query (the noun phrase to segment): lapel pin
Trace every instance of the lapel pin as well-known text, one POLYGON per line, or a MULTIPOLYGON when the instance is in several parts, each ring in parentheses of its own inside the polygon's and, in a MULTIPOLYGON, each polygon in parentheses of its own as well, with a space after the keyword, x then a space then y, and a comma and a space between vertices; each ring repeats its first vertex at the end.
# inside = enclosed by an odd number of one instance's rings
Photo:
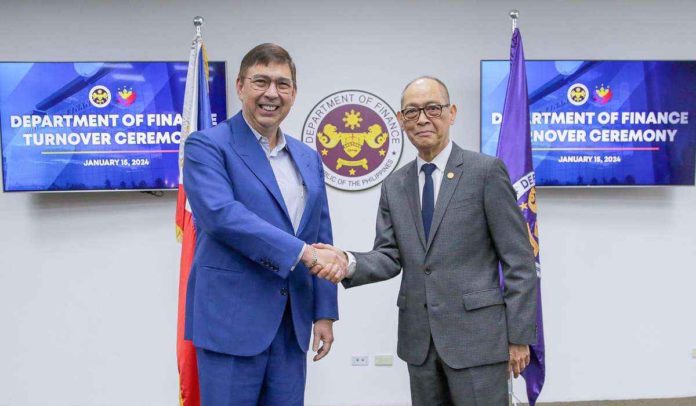
POLYGON ((453 179, 454 178, 454 174, 453 172, 449 172, 447 175, 448 180, 449 179, 453 179))

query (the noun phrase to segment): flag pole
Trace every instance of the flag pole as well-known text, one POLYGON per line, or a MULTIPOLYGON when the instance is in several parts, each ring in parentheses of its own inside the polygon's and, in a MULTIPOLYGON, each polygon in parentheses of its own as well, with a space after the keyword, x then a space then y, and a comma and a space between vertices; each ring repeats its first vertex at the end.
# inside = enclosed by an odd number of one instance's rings
MULTIPOLYGON (((537 277, 535 281, 536 288, 534 293, 538 305, 535 307, 537 331, 535 332, 536 340, 532 341, 531 330, 527 336, 529 341, 536 344, 529 344, 529 364, 524 368, 523 375, 528 399, 531 405, 535 404, 543 386, 545 377, 544 345, 539 272, 540 274, 536 194, 533 157, 531 145, 529 113, 529 101, 523 45, 519 27, 519 11, 513 9, 507 14, 511 20, 512 33, 510 47, 510 72, 503 111, 503 116, 500 129, 500 138, 495 155, 506 164, 512 181, 518 193, 517 199, 522 214, 527 224, 529 240, 534 255, 537 277)), ((509 406, 521 403, 514 393, 513 379, 509 379, 509 406)))
POLYGON ((177 239, 181 242, 181 251, 178 302, 177 329, 177 365, 179 376, 179 406, 201 406, 200 387, 195 349, 192 342, 185 339, 185 309, 188 281, 195 250, 196 232, 193 217, 184 188, 183 180, 184 150, 186 138, 194 131, 201 130, 211 127, 209 97, 207 85, 207 62, 202 41, 201 30, 204 20, 202 16, 196 16, 193 20, 195 35, 191 43, 187 70, 182 113, 181 134, 179 157, 179 188, 177 197, 176 218, 177 239))
POLYGON ((197 37, 201 37, 201 26, 202 26, 204 22, 204 18, 201 16, 196 16, 195 18, 194 16, 193 23, 194 24, 196 31, 196 35, 197 37))
POLYGON ((509 12, 509 16, 511 20, 512 29, 513 33, 514 31, 517 27, 517 20, 519 16, 519 11, 517 10, 512 10, 509 12))
MULTIPOLYGON (((517 406, 516 398, 514 394, 513 385, 513 378, 511 373, 508 380, 508 406, 517 406)), ((514 9, 509 12, 509 17, 511 21, 511 26, 513 34, 517 26, 517 20, 519 16, 519 11, 514 9)))

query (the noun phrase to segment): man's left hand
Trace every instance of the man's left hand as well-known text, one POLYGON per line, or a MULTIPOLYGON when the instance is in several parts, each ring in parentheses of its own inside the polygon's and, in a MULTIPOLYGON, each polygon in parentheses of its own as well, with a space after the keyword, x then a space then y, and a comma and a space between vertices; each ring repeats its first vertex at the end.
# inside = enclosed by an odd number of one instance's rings
POLYGON ((515 378, 518 378, 521 373, 526 367, 530 362, 530 350, 528 345, 509 344, 509 373, 514 375, 515 378))
POLYGON ((334 340, 333 331, 333 320, 326 319, 322 319, 314 322, 313 335, 313 344, 312 349, 316 354, 313 359, 313 361, 319 361, 329 353, 332 344, 334 340), (319 346, 320 342, 322 343, 321 347, 319 346))

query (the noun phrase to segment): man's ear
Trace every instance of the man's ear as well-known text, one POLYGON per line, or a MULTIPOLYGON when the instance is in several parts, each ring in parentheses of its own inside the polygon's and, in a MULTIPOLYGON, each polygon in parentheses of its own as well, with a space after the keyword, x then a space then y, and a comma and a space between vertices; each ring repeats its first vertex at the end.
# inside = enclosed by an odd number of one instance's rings
POLYGON ((456 116, 457 110, 457 109, 456 105, 453 104, 449 107, 450 111, 450 125, 454 124, 456 116))
POLYGON ((236 89, 238 97, 241 101, 241 94, 243 83, 242 79, 239 77, 237 77, 236 82, 236 89))

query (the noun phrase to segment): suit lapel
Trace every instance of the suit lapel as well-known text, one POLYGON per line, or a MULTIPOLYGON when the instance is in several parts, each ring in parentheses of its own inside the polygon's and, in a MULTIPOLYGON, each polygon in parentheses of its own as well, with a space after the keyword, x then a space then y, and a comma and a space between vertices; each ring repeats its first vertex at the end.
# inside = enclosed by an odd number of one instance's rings
POLYGON ((229 121, 233 133, 232 140, 236 150, 246 165, 262 183, 272 195, 288 220, 290 220, 286 206, 273 172, 270 162, 258 140, 244 120, 241 111, 229 121))
POLYGON ((446 209, 453 195, 462 173, 463 167, 463 158, 460 148, 453 144, 452 150, 444 171, 436 203, 428 240, 426 246, 426 252, 430 247, 435 235, 442 220, 446 209), (453 176, 449 177, 451 173, 453 176))
POLYGON ((305 206, 297 232, 297 235, 300 235, 310 218, 310 214, 314 208, 315 204, 318 199, 318 187, 311 173, 310 158, 312 158, 299 148, 299 145, 292 141, 289 135, 285 135, 288 150, 303 180, 303 184, 306 188, 307 194, 305 206))
POLYGON ((422 217, 421 211, 417 164, 415 160, 410 165, 410 167, 405 176, 403 185, 409 205, 413 214, 412 217, 414 219, 417 233, 420 240, 425 250, 426 243, 422 217))

